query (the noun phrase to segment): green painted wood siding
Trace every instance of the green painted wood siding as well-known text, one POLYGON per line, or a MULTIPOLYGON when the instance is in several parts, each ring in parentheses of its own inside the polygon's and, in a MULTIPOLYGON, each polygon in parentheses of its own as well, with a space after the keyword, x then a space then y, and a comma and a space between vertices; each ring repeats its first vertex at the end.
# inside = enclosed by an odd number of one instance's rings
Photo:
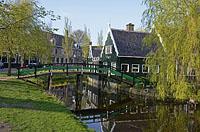
POLYGON ((105 43, 105 46, 111 45, 112 47, 112 54, 105 54, 105 52, 106 48, 104 46, 102 57, 102 62, 107 62, 108 65, 111 65, 111 62, 116 62, 117 64, 117 60, 118 60, 114 46, 114 44, 111 38, 110 33, 109 33, 107 37, 107 39, 105 43))

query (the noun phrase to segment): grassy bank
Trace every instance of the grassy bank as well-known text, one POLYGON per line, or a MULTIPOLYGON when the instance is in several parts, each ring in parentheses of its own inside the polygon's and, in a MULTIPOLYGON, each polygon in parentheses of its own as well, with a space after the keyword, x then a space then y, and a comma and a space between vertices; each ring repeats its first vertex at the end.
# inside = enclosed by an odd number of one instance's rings
POLYGON ((60 132, 65 132, 69 131, 72 132, 85 131, 89 130, 73 116, 69 110, 66 109, 63 104, 56 99, 56 98, 46 94, 46 93, 34 85, 17 80, 12 80, 10 81, 0 81, 0 122, 8 123, 11 127, 13 131, 19 131, 21 132, 26 131, 33 132, 31 131, 44 132, 53 132, 51 131, 60 132))

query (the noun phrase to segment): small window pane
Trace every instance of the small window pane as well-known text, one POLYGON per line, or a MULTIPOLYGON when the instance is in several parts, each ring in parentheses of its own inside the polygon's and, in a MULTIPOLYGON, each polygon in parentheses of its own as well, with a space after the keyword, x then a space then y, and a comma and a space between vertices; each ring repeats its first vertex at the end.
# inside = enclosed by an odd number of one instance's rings
POLYGON ((145 73, 149 73, 149 67, 144 65, 142 65, 142 72, 145 73))
POLYGON ((129 69, 128 64, 122 64, 121 66, 121 70, 125 72, 129 72, 129 69))
POLYGON ((112 54, 112 45, 107 45, 109 46, 105 46, 105 54, 112 54))
POLYGON ((132 72, 135 73, 139 73, 139 64, 132 64, 132 72))

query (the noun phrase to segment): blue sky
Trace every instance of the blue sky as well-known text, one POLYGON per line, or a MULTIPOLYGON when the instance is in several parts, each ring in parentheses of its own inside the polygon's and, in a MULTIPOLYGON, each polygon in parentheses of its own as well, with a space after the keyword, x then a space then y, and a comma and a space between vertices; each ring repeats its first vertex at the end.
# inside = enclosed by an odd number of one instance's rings
POLYGON ((142 0, 38 0, 41 5, 44 6, 47 10, 51 10, 55 12, 56 15, 60 15, 62 19, 58 21, 52 23, 53 27, 59 28, 58 34, 63 34, 64 22, 64 17, 68 17, 71 20, 72 24, 72 28, 73 30, 80 29, 84 29, 84 25, 86 25, 90 30, 92 42, 95 44, 97 39, 97 35, 100 30, 103 30, 104 36, 104 40, 110 23, 113 28, 125 29, 125 25, 130 22, 135 24, 135 29, 139 28, 142 26, 141 22, 143 10, 144 11, 146 6, 142 5, 142 0))

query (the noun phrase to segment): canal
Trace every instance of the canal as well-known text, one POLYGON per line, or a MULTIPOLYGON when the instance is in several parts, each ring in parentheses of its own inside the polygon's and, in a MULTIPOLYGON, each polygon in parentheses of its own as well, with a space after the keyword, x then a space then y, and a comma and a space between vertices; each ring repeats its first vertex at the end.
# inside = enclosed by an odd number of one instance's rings
MULTIPOLYGON (((190 105, 187 103, 167 103, 155 101, 153 98, 131 94, 120 89, 114 89, 106 87, 102 89, 87 83, 79 81, 77 85, 75 84, 68 84, 64 91, 65 91, 62 99, 65 103, 67 107, 71 109, 71 110, 82 122, 86 123, 88 127, 93 129, 98 132, 156 132, 154 131, 163 132, 200 132, 200 110, 198 106, 190 105)), ((52 93, 56 93, 55 89, 52 89, 52 93)))

